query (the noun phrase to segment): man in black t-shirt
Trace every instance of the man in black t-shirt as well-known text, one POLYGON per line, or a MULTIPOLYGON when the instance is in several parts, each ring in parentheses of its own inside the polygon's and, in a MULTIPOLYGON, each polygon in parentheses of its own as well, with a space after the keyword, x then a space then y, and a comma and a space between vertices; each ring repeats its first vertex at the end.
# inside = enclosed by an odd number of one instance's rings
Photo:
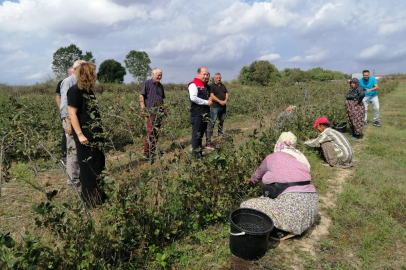
MULTIPOLYGON (((66 136, 65 132, 63 132, 61 146, 62 155, 63 163, 66 164, 66 156, 67 152, 66 141, 66 136)), ((60 110, 61 97, 60 88, 61 84, 63 80, 61 80, 57 85, 55 93, 55 99, 58 110, 60 110)), ((73 73, 73 69, 72 67, 68 69, 68 77, 72 75, 73 73)))
POLYGON ((219 119, 218 130, 218 134, 219 136, 223 134, 223 124, 226 117, 226 105, 228 101, 229 97, 228 91, 225 86, 221 81, 221 73, 215 73, 214 79, 214 83, 210 85, 210 96, 213 101, 213 104, 210 112, 211 120, 208 125, 207 139, 206 144, 206 149, 211 149, 215 148, 211 144, 211 138, 213 135, 213 130, 216 120, 219 119))

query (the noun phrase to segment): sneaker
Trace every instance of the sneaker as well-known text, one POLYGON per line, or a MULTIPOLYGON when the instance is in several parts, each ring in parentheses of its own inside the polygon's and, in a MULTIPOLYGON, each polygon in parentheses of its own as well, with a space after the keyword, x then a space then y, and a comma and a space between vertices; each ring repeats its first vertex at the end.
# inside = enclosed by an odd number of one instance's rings
POLYGON ((211 150, 215 150, 216 149, 213 145, 209 144, 208 145, 207 144, 205 148, 211 150))
POLYGON ((368 126, 367 125, 367 121, 364 121, 364 127, 368 126))
POLYGON ((323 161, 321 165, 326 167, 330 167, 330 164, 325 161, 324 162, 323 161))
POLYGON ((379 123, 379 121, 374 121, 374 124, 373 125, 377 127, 382 127, 382 125, 383 124, 379 123))

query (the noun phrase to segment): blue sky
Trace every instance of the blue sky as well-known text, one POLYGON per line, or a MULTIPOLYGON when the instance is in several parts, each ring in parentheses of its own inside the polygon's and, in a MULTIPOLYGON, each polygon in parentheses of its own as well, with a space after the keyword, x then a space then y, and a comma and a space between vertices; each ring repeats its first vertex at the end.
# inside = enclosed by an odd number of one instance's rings
MULTIPOLYGON (((149 54, 153 67, 160 67, 163 71, 163 82, 188 83, 195 75, 198 66, 208 66, 210 73, 221 72, 225 80, 235 79, 241 67, 257 60, 268 60, 280 70, 287 67, 305 70, 317 67, 335 70, 350 74, 366 69, 375 70, 376 74, 406 73, 406 24, 405 19, 406 1, 394 0, 385 1, 369 0, 333 0, 329 1, 285 0, 260 1, 208 0, 201 2, 182 0, 135 0, 94 0, 90 1, 74 0, 21 0, 17 1, 0 1, 0 83, 15 84, 30 84, 43 81, 53 76, 51 66, 53 53, 59 48, 74 44, 84 51, 92 51, 98 65, 106 59, 114 59, 124 64, 125 55, 131 50, 144 50, 149 54)), ((124 81, 132 82, 131 76, 127 75, 124 81)))

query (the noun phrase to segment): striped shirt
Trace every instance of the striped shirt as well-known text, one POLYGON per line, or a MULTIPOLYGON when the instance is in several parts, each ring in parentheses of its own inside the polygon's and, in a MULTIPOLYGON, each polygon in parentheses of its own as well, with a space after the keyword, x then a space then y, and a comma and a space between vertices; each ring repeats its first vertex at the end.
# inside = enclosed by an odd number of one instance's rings
POLYGON ((345 163, 351 162, 354 154, 352 146, 343 134, 331 128, 326 128, 317 138, 310 140, 304 142, 305 145, 312 147, 320 147, 322 143, 331 142, 333 146, 338 158, 345 163))

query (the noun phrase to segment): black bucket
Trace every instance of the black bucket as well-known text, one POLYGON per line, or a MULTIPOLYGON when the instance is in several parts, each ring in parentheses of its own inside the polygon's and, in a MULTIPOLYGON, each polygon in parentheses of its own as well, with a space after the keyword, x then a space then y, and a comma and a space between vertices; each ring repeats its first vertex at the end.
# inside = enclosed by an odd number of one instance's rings
POLYGON ((268 247, 268 239, 270 232, 274 229, 274 224, 271 218, 263 212, 257 210, 246 208, 240 208, 233 211, 230 215, 230 240, 229 245, 231 253, 237 257, 246 260, 257 260, 264 256, 268 247))
POLYGON ((347 122, 340 122, 342 123, 337 123, 335 126, 335 130, 336 130, 342 133, 346 133, 347 131, 347 122))

